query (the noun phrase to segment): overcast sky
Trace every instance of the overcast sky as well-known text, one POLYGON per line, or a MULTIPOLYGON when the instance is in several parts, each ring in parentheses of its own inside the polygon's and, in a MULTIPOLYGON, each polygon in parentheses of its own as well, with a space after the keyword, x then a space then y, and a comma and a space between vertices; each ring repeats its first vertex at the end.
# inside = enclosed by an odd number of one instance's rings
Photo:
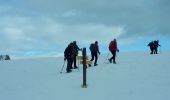
POLYGON ((63 54, 63 51, 69 42, 76 40, 79 46, 88 48, 91 42, 98 40, 100 45, 101 50, 107 52, 107 48, 109 43, 112 39, 117 38, 119 45, 122 49, 122 51, 135 50, 143 50, 149 41, 153 39, 157 39, 161 40, 164 44, 166 48, 170 48, 169 44, 170 40, 170 25, 169 21, 170 15, 170 0, 0 0, 0 54, 10 54, 16 57, 39 56, 49 56, 63 54))

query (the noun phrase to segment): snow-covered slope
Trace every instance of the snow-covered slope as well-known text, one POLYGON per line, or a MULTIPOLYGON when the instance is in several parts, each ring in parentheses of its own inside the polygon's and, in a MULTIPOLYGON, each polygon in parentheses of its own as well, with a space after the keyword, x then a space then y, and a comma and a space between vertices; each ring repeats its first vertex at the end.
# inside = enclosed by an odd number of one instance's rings
POLYGON ((131 53, 122 53, 118 54, 117 60, 118 64, 108 64, 106 61, 106 56, 100 56, 99 58, 98 67, 91 67, 87 69, 87 80, 88 88, 81 88, 82 82, 82 65, 80 65, 79 70, 75 69, 72 73, 65 73, 65 69, 63 70, 64 74, 60 74, 60 71, 63 64, 63 58, 45 58, 29 59, 6 61, 0 61, 0 100, 170 100, 170 62, 169 58, 170 56, 170 52, 166 52, 156 55, 150 55, 146 53, 137 53, 133 52, 131 53))

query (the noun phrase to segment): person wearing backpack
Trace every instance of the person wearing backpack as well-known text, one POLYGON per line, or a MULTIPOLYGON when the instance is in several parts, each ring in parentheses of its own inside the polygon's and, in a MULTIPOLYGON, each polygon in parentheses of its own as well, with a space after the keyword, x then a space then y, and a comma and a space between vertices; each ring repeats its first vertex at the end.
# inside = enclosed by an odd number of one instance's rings
MULTIPOLYGON (((93 61, 95 58, 94 65, 95 66, 99 65, 97 63, 98 57, 98 53, 100 56, 99 46, 98 45, 98 41, 94 41, 96 42, 91 44, 89 50, 90 48, 91 54, 91 60, 89 61, 93 61)), ((91 66, 89 63, 89 68, 91 66)))
POLYGON ((67 73, 69 73, 73 70, 70 69, 72 69, 72 65, 74 57, 75 50, 73 46, 73 43, 70 43, 68 46, 68 48, 67 46, 64 52, 64 61, 68 60, 67 61, 67 68, 66 69, 67 73))
POLYGON ((108 59, 111 64, 113 60, 114 65, 115 63, 116 65, 116 60, 115 62, 116 56, 116 52, 119 52, 119 49, 117 47, 117 42, 115 38, 114 40, 110 42, 109 46, 109 50, 112 54, 112 57, 109 59, 108 59))
POLYGON ((151 50, 150 54, 153 54, 154 53, 155 45, 154 41, 151 41, 148 45, 150 48, 150 52, 151 50))
POLYGON ((154 54, 158 54, 158 46, 162 46, 159 44, 159 40, 155 40, 154 43, 154 51, 153 49, 154 53, 153 51, 154 54))
POLYGON ((79 48, 76 41, 73 41, 73 46, 75 50, 73 62, 74 64, 74 69, 77 69, 78 68, 76 64, 76 56, 78 55, 78 51, 83 50, 79 48))

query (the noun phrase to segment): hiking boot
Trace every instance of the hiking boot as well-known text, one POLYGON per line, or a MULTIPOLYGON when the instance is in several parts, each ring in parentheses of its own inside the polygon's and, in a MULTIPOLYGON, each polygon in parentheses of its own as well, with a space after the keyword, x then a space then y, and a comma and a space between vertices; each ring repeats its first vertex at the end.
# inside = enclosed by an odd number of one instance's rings
POLYGON ((77 69, 79 67, 75 66, 74 65, 74 69, 77 69))
POLYGON ((67 70, 67 74, 68 73, 72 72, 71 68, 70 70, 67 70))
POLYGON ((91 67, 91 64, 88 64, 89 67, 91 67))
POLYGON ((99 64, 94 64, 94 66, 97 66, 99 64))
POLYGON ((113 64, 116 64, 115 60, 114 62, 113 60, 113 64))

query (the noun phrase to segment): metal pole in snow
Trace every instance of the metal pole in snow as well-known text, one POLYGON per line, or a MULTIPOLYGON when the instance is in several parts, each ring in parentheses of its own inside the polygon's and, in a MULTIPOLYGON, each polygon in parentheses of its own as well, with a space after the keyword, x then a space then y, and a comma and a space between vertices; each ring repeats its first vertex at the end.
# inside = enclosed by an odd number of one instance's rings
POLYGON ((87 87, 86 79, 87 81, 86 77, 87 79, 86 75, 86 71, 87 67, 86 62, 86 48, 83 48, 82 54, 83 56, 83 83, 82 88, 87 88, 87 87))

